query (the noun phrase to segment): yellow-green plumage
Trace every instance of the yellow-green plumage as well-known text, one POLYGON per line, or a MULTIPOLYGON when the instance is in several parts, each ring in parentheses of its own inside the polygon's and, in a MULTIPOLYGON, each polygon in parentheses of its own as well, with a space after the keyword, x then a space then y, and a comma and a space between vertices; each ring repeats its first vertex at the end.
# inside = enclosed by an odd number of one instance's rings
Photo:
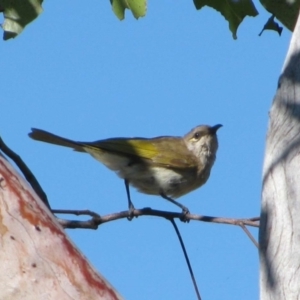
POLYGON ((170 166, 177 168, 187 168, 195 166, 195 158, 191 155, 186 155, 186 147, 181 138, 171 137, 160 137, 151 139, 133 138, 132 139, 122 138, 102 140, 98 142, 90 143, 85 143, 84 148, 94 149, 94 151, 99 151, 99 149, 120 155, 135 157, 139 159, 143 159, 146 164, 148 159, 153 164, 167 167, 170 166))

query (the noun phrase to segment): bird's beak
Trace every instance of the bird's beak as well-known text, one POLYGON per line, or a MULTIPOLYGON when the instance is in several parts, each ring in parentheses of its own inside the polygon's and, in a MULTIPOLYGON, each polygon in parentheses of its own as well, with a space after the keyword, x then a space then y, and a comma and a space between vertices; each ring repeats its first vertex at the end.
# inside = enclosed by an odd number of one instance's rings
POLYGON ((210 130, 211 134, 216 134, 217 130, 223 126, 224 125, 218 124, 216 125, 211 127, 210 130))

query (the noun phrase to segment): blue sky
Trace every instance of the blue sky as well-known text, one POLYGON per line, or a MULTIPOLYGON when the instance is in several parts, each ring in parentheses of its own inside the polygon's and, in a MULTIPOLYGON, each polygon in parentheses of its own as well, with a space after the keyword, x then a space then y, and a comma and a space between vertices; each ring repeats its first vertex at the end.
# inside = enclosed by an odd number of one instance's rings
MULTIPOLYGON (((274 32, 264 32, 262 36, 257 36, 269 16, 257 2, 260 15, 256 18, 246 18, 238 30, 238 40, 233 40, 226 21, 212 9, 195 10, 192 1, 149 1, 147 16, 137 21, 127 12, 126 19, 121 22, 112 13, 109 1, 90 1, 88 5, 68 0, 63 2, 44 2, 44 13, 17 38, 1 44, 1 137, 27 162, 46 192, 53 208, 72 209, 91 209, 102 215, 127 209, 126 195, 123 182, 113 173, 87 155, 30 140, 27 135, 31 127, 41 128, 75 140, 91 141, 111 137, 182 135, 197 125, 222 123, 224 127, 219 130, 219 151, 210 179, 204 187, 181 198, 180 201, 194 213, 206 215, 241 218, 258 216, 260 208, 261 176, 269 109, 277 87, 277 82, 291 35, 285 28, 281 38, 274 32)), ((94 265, 126 299, 196 299, 183 255, 171 224, 162 219, 151 217, 141 217, 130 222, 122 220, 105 224, 97 230, 68 230, 69 236, 94 265)), ((226 225, 191 222, 178 224, 185 242, 199 287, 202 299, 238 299, 251 300, 259 298, 258 251, 240 228, 226 225)), ((178 211, 175 207, 159 197, 143 195, 131 189, 132 199, 137 208, 148 207, 178 211)), ((256 238, 259 231, 251 230, 256 238)))

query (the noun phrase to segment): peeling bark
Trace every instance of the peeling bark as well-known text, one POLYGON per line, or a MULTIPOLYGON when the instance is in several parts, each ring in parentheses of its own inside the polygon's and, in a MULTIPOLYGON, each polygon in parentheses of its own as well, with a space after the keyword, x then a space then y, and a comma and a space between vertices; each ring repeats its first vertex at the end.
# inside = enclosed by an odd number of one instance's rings
POLYGON ((300 298, 300 22, 298 18, 281 76, 278 83, 278 88, 271 108, 263 174, 261 221, 259 236, 260 246, 260 294, 262 300, 271 299, 286 299, 291 300, 300 298))
POLYGON ((0 277, 0 299, 74 299, 97 299, 114 300, 122 299, 112 286, 98 273, 94 269, 83 255, 70 240, 55 218, 27 183, 0 154, 0 277))

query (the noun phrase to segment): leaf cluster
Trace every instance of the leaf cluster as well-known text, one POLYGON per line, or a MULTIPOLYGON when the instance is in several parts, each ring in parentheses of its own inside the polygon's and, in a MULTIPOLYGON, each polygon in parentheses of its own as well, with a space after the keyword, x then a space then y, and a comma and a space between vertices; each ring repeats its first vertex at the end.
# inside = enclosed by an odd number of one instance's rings
MULTIPOLYGON (((2 27, 4 31, 3 37, 4 41, 13 38, 20 34, 26 26, 40 15, 43 10, 42 5, 43 0, 0 0, 0 13, 3 12, 4 20, 2 27)), ((252 0, 193 0, 196 9, 199 10, 206 6, 213 8, 221 14, 227 21, 231 32, 234 39, 236 39, 238 28, 246 16, 256 17, 258 12, 252 0)), ((274 30, 281 34, 282 28, 274 20, 275 16, 287 28, 292 31, 296 23, 300 4, 300 0, 295 0, 292 4, 286 1, 264 0, 260 0, 265 9, 273 15, 270 18, 266 23, 262 31, 267 30, 274 30)), ((133 16, 137 19, 146 15, 147 7, 147 0, 110 0, 113 11, 119 20, 125 19, 125 9, 130 10, 133 16)))

